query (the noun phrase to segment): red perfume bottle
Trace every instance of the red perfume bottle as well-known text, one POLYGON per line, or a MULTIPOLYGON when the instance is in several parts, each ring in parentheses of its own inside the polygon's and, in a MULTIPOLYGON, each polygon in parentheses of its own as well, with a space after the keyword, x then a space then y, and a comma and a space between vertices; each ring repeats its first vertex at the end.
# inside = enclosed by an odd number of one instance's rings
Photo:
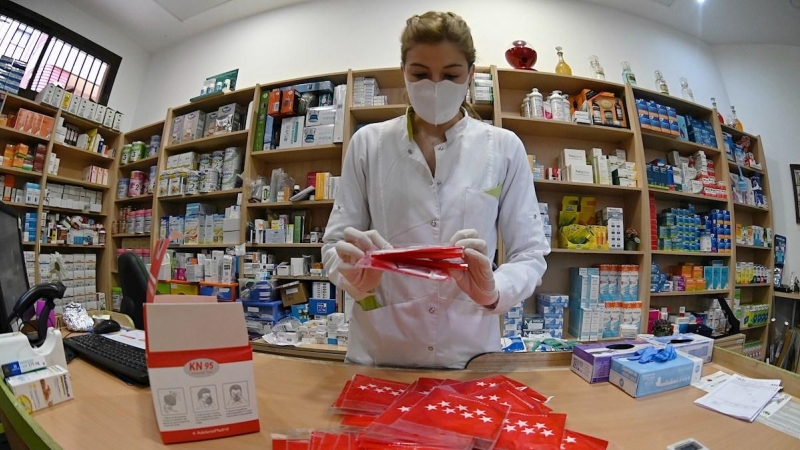
POLYGON ((537 52, 532 48, 527 45, 526 41, 520 40, 512 42, 512 47, 505 51, 505 55, 506 61, 513 67, 517 69, 534 70, 533 67, 537 60, 537 52))

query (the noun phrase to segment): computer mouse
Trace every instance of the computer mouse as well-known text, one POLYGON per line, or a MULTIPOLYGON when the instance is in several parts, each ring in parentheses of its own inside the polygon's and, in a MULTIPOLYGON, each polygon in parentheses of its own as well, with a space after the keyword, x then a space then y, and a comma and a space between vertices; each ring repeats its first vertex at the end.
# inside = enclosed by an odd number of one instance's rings
POLYGON ((114 320, 104 320, 94 326, 93 331, 96 334, 104 334, 116 332, 120 331, 121 327, 119 323, 114 320))

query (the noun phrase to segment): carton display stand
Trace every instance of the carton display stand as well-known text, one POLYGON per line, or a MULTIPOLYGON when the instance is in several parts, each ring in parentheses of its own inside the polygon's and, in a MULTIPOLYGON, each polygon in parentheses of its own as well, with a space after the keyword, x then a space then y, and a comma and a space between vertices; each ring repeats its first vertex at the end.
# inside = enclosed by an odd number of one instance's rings
MULTIPOLYGON (((215 297, 199 296, 152 295, 155 291, 155 273, 151 275, 145 314, 148 370, 153 401, 161 437, 165 444, 218 438, 260 431, 257 407, 252 351, 246 331, 246 327, 240 304, 234 303, 218 303, 215 297)), ((156 258, 163 257, 167 245, 157 245, 156 258)))

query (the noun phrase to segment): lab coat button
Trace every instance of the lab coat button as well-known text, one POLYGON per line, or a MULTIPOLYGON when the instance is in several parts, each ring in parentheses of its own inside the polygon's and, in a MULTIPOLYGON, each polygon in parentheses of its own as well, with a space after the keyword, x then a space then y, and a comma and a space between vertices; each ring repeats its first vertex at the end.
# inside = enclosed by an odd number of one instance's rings
POLYGON ((408 154, 412 154, 412 149, 409 149, 407 150, 408 154))
POLYGON ((434 184, 434 180, 431 180, 429 183, 430 186, 433 186, 434 184))
POLYGON ((435 228, 437 225, 436 221, 434 219, 431 223, 431 226, 435 228))
POLYGON ((442 182, 441 181, 437 181, 437 185, 440 186, 442 185, 442 182))
POLYGON ((437 310, 433 307, 430 307, 432 308, 428 308, 430 309, 428 310, 430 314, 434 314, 436 311, 437 310))
POLYGON ((428 351, 432 351, 430 352, 434 351, 434 347, 430 346, 428 347, 428 351))

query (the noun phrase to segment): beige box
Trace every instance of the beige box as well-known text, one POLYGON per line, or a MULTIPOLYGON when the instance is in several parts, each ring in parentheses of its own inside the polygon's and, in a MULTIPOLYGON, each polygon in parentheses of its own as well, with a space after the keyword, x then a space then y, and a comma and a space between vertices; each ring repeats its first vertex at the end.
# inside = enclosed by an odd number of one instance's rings
POLYGON ((11 377, 6 380, 7 385, 19 402, 31 413, 73 398, 73 391, 68 370, 58 365, 44 369, 11 377))

